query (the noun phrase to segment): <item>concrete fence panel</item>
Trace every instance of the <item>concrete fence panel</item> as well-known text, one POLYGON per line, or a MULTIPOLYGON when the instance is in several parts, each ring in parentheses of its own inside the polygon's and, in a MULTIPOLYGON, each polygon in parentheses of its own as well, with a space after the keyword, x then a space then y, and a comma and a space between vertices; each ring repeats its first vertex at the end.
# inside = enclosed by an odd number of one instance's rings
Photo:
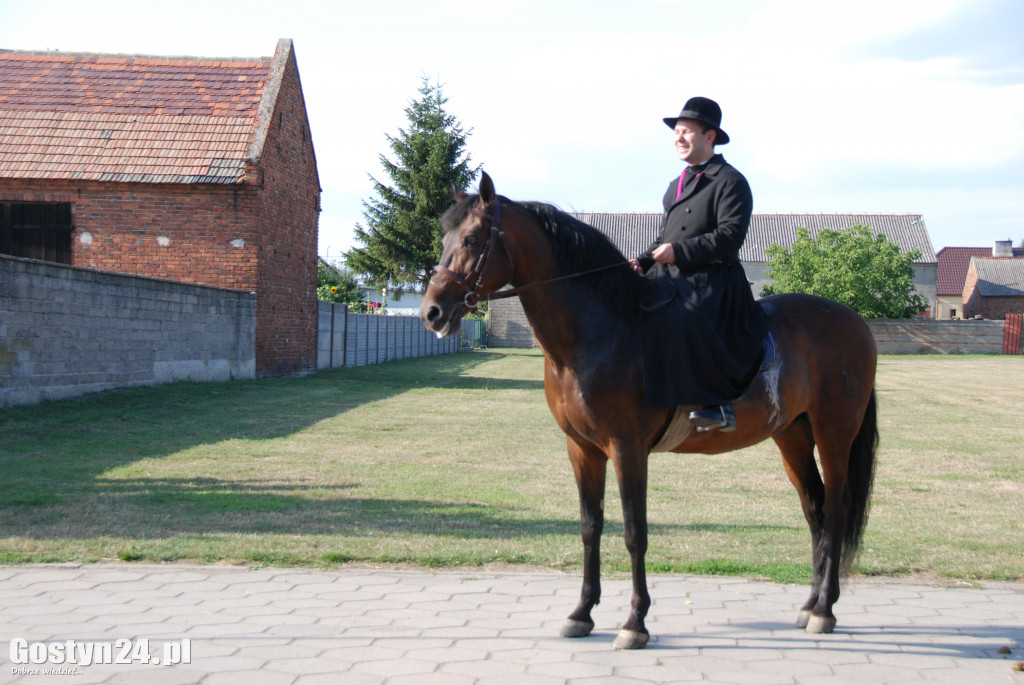
POLYGON ((457 352, 459 348, 459 336, 451 336, 439 341, 436 335, 427 331, 417 316, 390 316, 350 313, 345 304, 318 302, 318 345, 317 366, 319 370, 347 366, 360 366, 413 357, 457 352))

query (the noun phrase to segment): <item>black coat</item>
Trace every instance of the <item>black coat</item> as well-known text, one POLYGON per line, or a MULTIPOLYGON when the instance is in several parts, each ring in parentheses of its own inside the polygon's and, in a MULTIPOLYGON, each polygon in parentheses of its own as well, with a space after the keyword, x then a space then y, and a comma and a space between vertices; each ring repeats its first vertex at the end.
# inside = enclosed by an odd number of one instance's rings
POLYGON ((738 255, 749 226, 753 205, 751 190, 744 176, 716 153, 697 180, 689 183, 677 201, 678 177, 670 183, 663 200, 665 213, 659 238, 638 259, 650 279, 670 282, 676 292, 672 305, 647 314, 644 331, 645 363, 645 400, 648 405, 661 406, 718 404, 737 399, 749 384, 760 362, 767 328, 762 310, 755 300, 738 255), (650 254, 662 243, 672 243, 677 263, 666 265, 655 263, 650 254))

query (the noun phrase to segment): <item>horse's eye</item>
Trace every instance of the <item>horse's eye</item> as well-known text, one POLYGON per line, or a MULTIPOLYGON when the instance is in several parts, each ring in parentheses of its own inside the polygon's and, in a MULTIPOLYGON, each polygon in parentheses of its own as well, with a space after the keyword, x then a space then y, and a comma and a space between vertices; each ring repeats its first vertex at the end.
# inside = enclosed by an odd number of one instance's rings
POLYGON ((473 235, 469 235, 464 238, 464 247, 471 248, 477 244, 477 237, 473 235))

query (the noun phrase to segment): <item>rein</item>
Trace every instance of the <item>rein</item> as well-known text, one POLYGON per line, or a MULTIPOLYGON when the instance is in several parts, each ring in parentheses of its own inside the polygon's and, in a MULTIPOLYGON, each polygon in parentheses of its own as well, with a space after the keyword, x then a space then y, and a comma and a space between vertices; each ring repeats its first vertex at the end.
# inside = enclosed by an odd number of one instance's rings
POLYGON ((473 310, 479 302, 503 299, 515 296, 528 289, 576 278, 624 266, 629 266, 628 262, 611 264, 571 274, 559 276, 531 283, 518 287, 485 294, 480 292, 489 259, 496 243, 500 240, 504 248, 508 262, 514 273, 516 269, 516 261, 500 226, 501 208, 500 200, 495 199, 493 214, 489 215, 478 209, 474 208, 471 212, 481 218, 491 222, 491 231, 487 247, 481 254, 470 273, 464 278, 444 266, 438 265, 433 268, 434 273, 446 276, 452 280, 466 292, 464 303, 473 310))
POLYGON ((608 270, 622 266, 629 266, 628 262, 624 262, 598 267, 584 271, 543 280, 528 284, 518 287, 494 292, 488 295, 484 295, 480 299, 487 301, 492 300, 502 299, 515 296, 528 289, 553 283, 572 279, 608 270))

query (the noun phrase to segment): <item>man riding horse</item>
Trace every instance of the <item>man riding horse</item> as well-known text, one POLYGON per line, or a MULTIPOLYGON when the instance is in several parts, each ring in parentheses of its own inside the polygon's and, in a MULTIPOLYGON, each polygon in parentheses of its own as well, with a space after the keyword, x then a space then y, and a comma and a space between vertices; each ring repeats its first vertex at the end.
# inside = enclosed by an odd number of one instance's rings
POLYGON ((661 283, 662 294, 652 298, 660 302, 671 300, 673 305, 650 311, 645 329, 645 359, 657 359, 662 372, 644 375, 645 403, 654 406, 699 405, 688 417, 698 431, 735 430, 736 417, 729 403, 743 394, 757 371, 767 328, 764 316, 752 293, 738 255, 747 232, 753 207, 752 193, 746 178, 713 149, 729 142, 730 138, 721 127, 722 112, 718 104, 709 98, 695 97, 688 100, 678 116, 663 119, 674 130, 675 146, 681 160, 689 164, 680 177, 672 180, 664 196, 664 217, 659 237, 645 252, 631 262, 636 270, 661 283))

